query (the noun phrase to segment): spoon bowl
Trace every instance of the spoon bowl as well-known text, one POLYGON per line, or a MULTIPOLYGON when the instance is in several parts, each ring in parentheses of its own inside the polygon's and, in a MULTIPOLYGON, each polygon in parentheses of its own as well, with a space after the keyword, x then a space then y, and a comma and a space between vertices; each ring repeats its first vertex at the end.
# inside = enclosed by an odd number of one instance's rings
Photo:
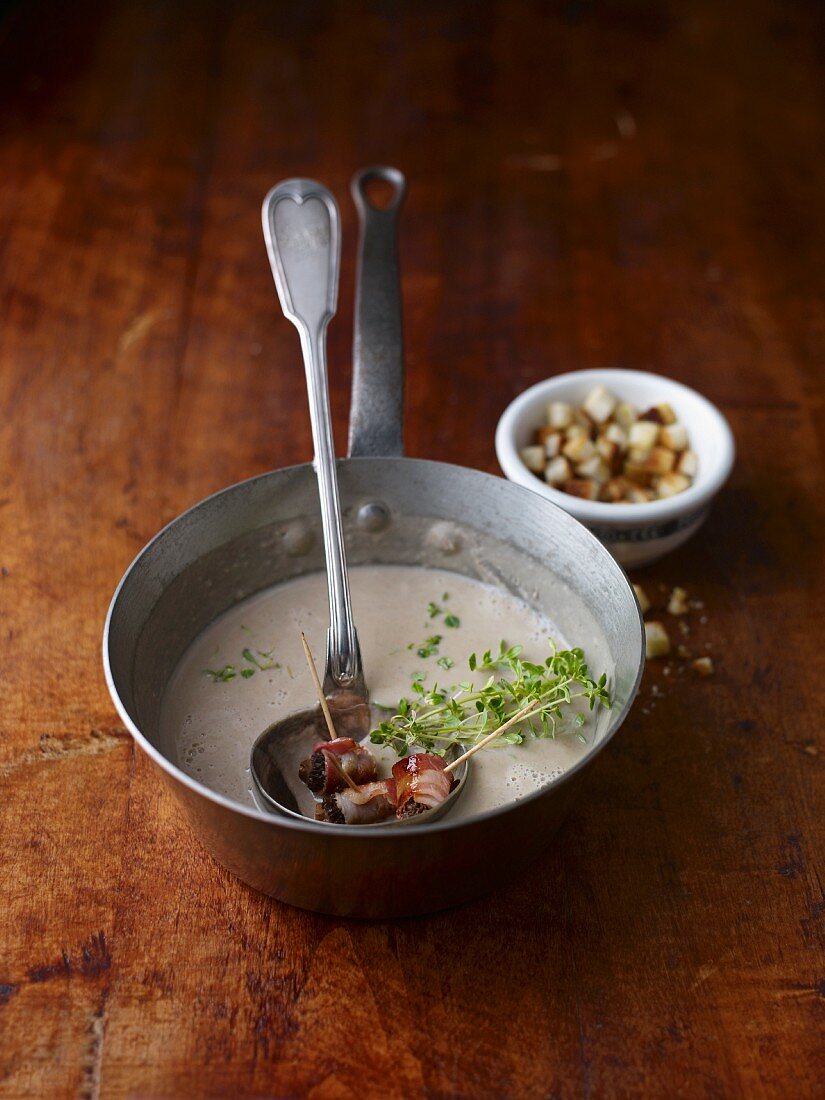
MULTIPOLYGON (((313 746, 329 738, 327 723, 320 705, 290 714, 264 730, 254 742, 251 752, 251 773, 262 805, 265 809, 295 814, 313 819, 315 801, 298 776, 298 764, 312 753, 313 746)), ((326 698, 338 735, 360 743, 374 726, 370 708, 359 692, 342 690, 326 698)))
MULTIPOLYGON (((251 756, 256 801, 262 809, 293 817, 314 820, 315 799, 298 778, 297 761, 309 755, 313 746, 326 737, 326 722, 319 706, 290 715, 262 732, 253 745, 251 756)), ((344 828, 364 829, 395 824, 417 825, 436 821, 451 809, 464 790, 469 776, 470 760, 458 766, 452 774, 454 782, 449 796, 437 806, 403 820, 394 818, 369 825, 345 825, 344 828)), ((448 764, 461 754, 461 749, 453 746, 444 758, 448 764)), ((340 731, 358 741, 356 728, 351 726, 340 731)), ((321 822, 336 828, 343 827, 335 822, 321 822)))

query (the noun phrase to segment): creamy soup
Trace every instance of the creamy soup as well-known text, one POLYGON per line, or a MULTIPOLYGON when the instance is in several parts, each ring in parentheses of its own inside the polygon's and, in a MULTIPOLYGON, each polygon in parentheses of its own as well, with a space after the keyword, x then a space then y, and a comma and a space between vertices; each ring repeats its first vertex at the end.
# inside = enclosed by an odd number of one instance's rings
MULTIPOLYGON (((262 731, 290 713, 312 706, 316 699, 298 635, 303 629, 321 668, 325 654, 328 612, 325 576, 314 574, 265 590, 229 610, 203 631, 188 649, 167 685, 161 709, 161 731, 166 745, 175 746, 177 764, 197 781, 239 802, 257 806, 248 762, 252 743, 262 731)), ((371 701, 395 708, 401 696, 411 697, 411 677, 423 674, 427 683, 449 687, 470 678, 481 684, 488 674, 471 674, 467 664, 469 653, 498 648, 500 641, 522 645, 524 657, 540 662, 549 654, 549 638, 560 648, 583 642, 564 638, 551 621, 514 596, 452 572, 406 566, 359 566, 350 570, 352 601, 371 701)), ((519 798, 560 777, 586 754, 594 738, 589 717, 581 729, 565 719, 555 739, 527 737, 522 745, 490 746, 475 755, 466 789, 450 813, 451 818, 471 816, 519 798)), ((378 758, 395 759, 387 749, 375 749, 378 758)))

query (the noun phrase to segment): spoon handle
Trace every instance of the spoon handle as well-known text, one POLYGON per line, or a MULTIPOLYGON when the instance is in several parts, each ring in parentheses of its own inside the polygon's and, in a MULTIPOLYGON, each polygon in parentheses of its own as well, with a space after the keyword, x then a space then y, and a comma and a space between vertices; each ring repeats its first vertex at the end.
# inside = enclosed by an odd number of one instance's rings
POLYGON ((326 329, 336 310, 340 259, 339 212, 333 195, 319 183, 306 179, 291 179, 278 184, 266 195, 262 210, 263 232, 283 314, 298 328, 305 366, 326 559, 330 615, 326 675, 339 687, 362 687, 363 678, 359 645, 353 620, 346 563, 329 400, 326 354, 326 329))

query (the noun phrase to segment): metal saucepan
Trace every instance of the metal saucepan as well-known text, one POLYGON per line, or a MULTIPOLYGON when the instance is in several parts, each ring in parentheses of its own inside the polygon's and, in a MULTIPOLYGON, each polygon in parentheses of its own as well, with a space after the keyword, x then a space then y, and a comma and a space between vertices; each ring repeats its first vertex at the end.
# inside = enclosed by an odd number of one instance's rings
POLYGON ((349 456, 337 464, 349 563, 413 564, 444 568, 508 589, 549 614, 566 636, 584 646, 593 667, 608 670, 614 702, 611 710, 596 712, 594 746, 580 763, 548 787, 496 811, 465 820, 445 819, 409 830, 394 825, 343 829, 272 814, 228 799, 194 780, 177 765, 175 747, 162 742, 158 720, 164 687, 187 646, 218 614, 265 587, 324 568, 316 477, 310 464, 280 470, 236 484, 202 501, 165 527, 134 560, 115 591, 104 632, 104 664, 111 698, 137 743, 159 768, 184 810, 196 835, 217 860, 251 886, 292 905, 340 916, 384 917, 422 913, 454 905, 480 895, 536 857, 547 844, 566 813, 586 767, 620 726, 636 694, 644 662, 643 629, 636 599, 624 573, 604 547, 577 521, 537 494, 500 478, 444 463, 405 459, 402 455, 403 361, 395 224, 406 186, 401 173, 382 167, 358 173, 352 185, 361 220, 349 456), (388 207, 375 208, 365 190, 373 178, 390 182, 396 190, 388 207))

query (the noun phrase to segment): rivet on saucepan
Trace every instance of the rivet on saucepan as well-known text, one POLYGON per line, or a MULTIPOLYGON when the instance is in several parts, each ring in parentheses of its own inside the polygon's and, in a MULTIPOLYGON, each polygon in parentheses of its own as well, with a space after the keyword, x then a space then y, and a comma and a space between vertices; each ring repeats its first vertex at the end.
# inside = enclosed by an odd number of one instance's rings
POLYGON ((386 505, 377 501, 371 501, 360 506, 357 513, 357 525, 368 532, 377 532, 386 528, 390 521, 390 512, 386 505))
POLYGON ((296 557, 308 553, 312 546, 314 539, 313 530, 306 521, 300 519, 296 519, 287 524, 283 531, 283 540, 285 549, 288 555, 296 557))
POLYGON ((433 525, 428 532, 426 538, 428 545, 444 554, 451 555, 461 549, 462 539, 458 529, 450 522, 440 522, 433 525))

